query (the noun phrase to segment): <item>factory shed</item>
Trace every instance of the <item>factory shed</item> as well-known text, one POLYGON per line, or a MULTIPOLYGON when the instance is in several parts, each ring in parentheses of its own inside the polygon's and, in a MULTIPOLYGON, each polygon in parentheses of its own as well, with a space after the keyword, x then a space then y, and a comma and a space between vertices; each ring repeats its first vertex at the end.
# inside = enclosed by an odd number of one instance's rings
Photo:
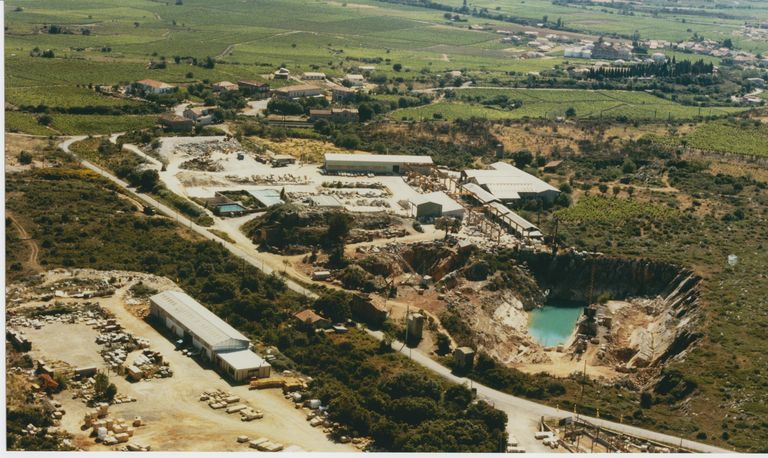
POLYGON ((462 219, 464 215, 464 208, 445 193, 440 191, 419 195, 411 199, 411 204, 415 218, 422 218, 446 216, 462 219))
POLYGON ((251 190, 247 192, 263 206, 267 208, 277 205, 283 204, 284 202, 281 198, 279 192, 273 189, 261 189, 257 190, 251 190))
POLYGON ((341 172, 378 173, 379 174, 399 174, 409 169, 419 169, 432 168, 434 165, 430 156, 403 155, 348 154, 325 153, 325 170, 330 173, 341 172))
POLYGON ((485 204, 499 200, 493 194, 487 191, 478 185, 474 183, 467 183, 462 186, 466 192, 468 192, 471 197, 481 204, 485 204))
POLYGON ((269 377, 271 372, 271 365, 260 356, 249 350, 240 350, 231 352, 221 353, 217 355, 217 366, 221 369, 231 378, 236 381, 246 381, 252 378, 262 378, 269 377))
POLYGON ((159 320, 177 336, 185 339, 196 349, 201 350, 208 360, 212 360, 215 352, 233 351, 237 350, 248 349, 250 340, 184 292, 167 291, 150 297, 150 313, 159 320))
POLYGON ((472 183, 476 184, 492 194, 499 200, 507 202, 527 198, 539 198, 549 201, 555 200, 560 191, 539 178, 532 175, 505 162, 497 162, 490 165, 490 169, 479 170, 475 169, 462 170, 460 182, 465 183, 472 183))
POLYGON ((525 237, 538 239, 544 237, 538 228, 532 223, 528 221, 502 204, 497 202, 492 202, 486 206, 487 212, 505 226, 521 237, 525 237))

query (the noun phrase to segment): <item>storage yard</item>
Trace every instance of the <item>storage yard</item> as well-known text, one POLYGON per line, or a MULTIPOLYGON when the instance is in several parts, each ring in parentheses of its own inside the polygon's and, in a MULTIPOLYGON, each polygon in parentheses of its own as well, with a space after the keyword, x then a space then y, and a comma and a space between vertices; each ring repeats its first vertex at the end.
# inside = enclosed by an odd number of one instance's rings
MULTIPOLYGON (((160 451, 246 451, 249 445, 237 441, 242 435, 253 440, 263 438, 271 444, 263 450, 350 451, 357 450, 353 444, 337 444, 329 440, 323 430, 307 420, 308 410, 296 409, 294 402, 277 389, 250 390, 248 385, 231 385, 216 372, 178 350, 172 341, 143 319, 149 309, 146 299, 131 298, 130 287, 139 282, 154 289, 174 287, 167 279, 129 272, 69 271, 48 271, 44 288, 30 288, 11 285, 9 289, 9 328, 19 329, 31 344, 30 357, 45 363, 44 370, 53 373, 76 373, 83 368, 105 371, 117 388, 115 400, 106 413, 85 404, 93 375, 85 375, 81 382, 72 381, 67 389, 53 396, 53 402, 60 404, 56 411, 60 428, 72 434, 73 446, 85 450, 130 449, 160 451), (122 361, 133 367, 139 366, 145 370, 161 356, 160 366, 170 368, 171 376, 154 375, 140 381, 131 381, 129 373, 119 374, 109 366, 116 367, 117 361, 105 359, 119 353, 112 344, 110 351, 100 356, 103 346, 97 343, 106 326, 120 327, 120 335, 131 336, 118 340, 140 342, 152 350, 141 349, 125 354, 122 361), (76 280, 82 286, 70 288, 79 296, 93 284, 112 278, 116 289, 113 295, 96 298, 73 297, 58 285, 76 280), (219 393, 228 393, 224 408, 214 409, 201 400, 201 394, 214 398, 219 393), (52 306, 72 311, 65 314, 45 314, 32 319, 35 310, 51 310, 52 306), (60 336, 67 336, 67 345, 61 345, 60 336), (51 298, 55 289, 57 298, 51 298)), ((23 375, 24 370, 14 370, 23 375)))

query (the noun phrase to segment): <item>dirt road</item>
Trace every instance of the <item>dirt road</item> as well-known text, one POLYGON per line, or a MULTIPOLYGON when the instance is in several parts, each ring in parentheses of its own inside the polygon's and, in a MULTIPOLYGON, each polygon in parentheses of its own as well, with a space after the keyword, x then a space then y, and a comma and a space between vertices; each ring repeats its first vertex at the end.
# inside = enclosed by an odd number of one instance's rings
POLYGON ((6 210, 6 217, 10 219, 19 234, 19 238, 27 244, 30 252, 27 261, 29 267, 33 270, 38 272, 42 270, 42 268, 38 262, 39 248, 36 243, 27 232, 26 230, 10 212, 6 210))

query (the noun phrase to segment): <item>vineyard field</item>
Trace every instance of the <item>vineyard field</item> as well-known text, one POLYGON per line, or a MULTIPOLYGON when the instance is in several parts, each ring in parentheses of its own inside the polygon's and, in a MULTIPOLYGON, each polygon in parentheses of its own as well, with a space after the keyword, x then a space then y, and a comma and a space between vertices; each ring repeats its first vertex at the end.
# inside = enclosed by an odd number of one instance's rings
POLYGON ((634 199, 624 199, 615 197, 593 196, 580 198, 574 206, 557 211, 557 216, 561 221, 573 223, 587 223, 592 222, 599 223, 622 224, 631 220, 642 219, 658 221, 670 219, 680 214, 678 210, 660 204, 645 202, 634 199))

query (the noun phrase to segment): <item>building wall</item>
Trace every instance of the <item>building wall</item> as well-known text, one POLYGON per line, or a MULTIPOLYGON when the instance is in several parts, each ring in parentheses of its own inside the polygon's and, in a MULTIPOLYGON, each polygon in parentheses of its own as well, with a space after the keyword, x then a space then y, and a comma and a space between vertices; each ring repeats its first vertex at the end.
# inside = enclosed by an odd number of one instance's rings
POLYGON ((383 163, 363 162, 350 163, 341 161, 326 161, 325 165, 327 171, 344 172, 344 171, 351 172, 389 173, 393 173, 397 170, 402 171, 404 166, 401 164, 383 163), (398 165, 398 169, 394 167, 398 165))
POLYGON ((419 218, 434 217, 438 217, 442 215, 442 207, 440 204, 432 202, 425 202, 416 206, 416 217, 419 218))

